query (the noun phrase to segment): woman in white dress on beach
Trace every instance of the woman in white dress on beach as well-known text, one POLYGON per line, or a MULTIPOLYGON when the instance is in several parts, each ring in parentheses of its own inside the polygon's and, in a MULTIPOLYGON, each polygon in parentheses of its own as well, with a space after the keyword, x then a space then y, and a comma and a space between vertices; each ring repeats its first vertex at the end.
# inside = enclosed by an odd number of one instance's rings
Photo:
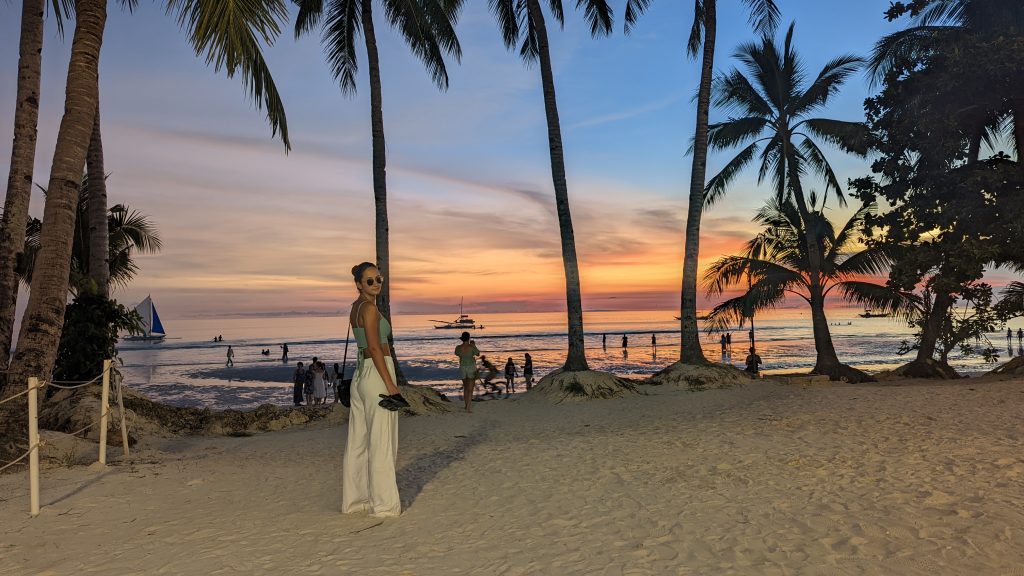
POLYGON ((397 389, 394 365, 389 350, 388 338, 391 332, 390 323, 377 311, 376 302, 383 280, 374 264, 365 262, 353 267, 352 271, 359 297, 352 305, 350 321, 358 346, 357 367, 352 381, 347 443, 343 458, 342 513, 368 512, 376 517, 391 517, 401 515, 401 506, 395 472, 398 443, 397 410, 409 406, 397 389))
POLYGON ((318 405, 323 404, 326 398, 326 385, 327 373, 326 366, 314 356, 311 368, 313 379, 313 390, 314 404, 318 405))

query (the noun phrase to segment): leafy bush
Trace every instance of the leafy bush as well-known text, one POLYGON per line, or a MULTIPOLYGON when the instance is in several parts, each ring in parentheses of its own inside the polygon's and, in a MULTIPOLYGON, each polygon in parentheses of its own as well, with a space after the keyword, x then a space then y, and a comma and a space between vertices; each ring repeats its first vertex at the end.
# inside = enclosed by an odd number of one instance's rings
POLYGON ((122 330, 134 335, 142 332, 142 318, 136 311, 95 293, 83 291, 67 306, 54 374, 55 380, 85 380, 95 377, 102 369, 102 359, 117 359, 118 335, 122 330))

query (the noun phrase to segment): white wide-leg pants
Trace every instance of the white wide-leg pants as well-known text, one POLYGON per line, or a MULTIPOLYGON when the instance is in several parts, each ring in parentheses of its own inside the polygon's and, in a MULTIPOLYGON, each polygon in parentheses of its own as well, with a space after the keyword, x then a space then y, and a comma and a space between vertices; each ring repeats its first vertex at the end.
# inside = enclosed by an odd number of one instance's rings
MULTIPOLYGON (((379 406, 380 394, 387 394, 387 390, 371 359, 360 360, 352 382, 347 443, 343 458, 342 501, 342 513, 367 511, 373 516, 398 516, 402 511, 397 485, 395 468, 398 444, 397 412, 393 412, 379 406)), ((393 362, 389 356, 385 360, 393 382, 395 378, 393 362)))

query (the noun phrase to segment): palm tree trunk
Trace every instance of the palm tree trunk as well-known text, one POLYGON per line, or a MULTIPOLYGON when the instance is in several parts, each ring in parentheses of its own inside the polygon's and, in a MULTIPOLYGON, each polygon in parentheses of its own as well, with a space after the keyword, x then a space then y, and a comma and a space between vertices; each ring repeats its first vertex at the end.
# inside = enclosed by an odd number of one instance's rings
POLYGON ((697 103, 697 113, 685 238, 681 299, 680 328, 681 333, 680 361, 687 364, 704 364, 708 362, 702 351, 697 321, 697 284, 701 218, 704 206, 704 195, 708 149, 708 131, 711 89, 713 76, 717 21, 715 1, 704 2, 704 38, 701 73, 697 103))
MULTIPOLYGON (((22 8, 16 105, 14 123, 14 134, 8 183, 0 231, 0 371, 6 371, 9 365, 19 284, 16 271, 18 255, 23 251, 30 199, 36 149, 41 75, 41 54, 44 30, 44 0, 24 0, 22 8)), ((12 388, 0 386, 6 393, 12 388)))
POLYGON ((839 360, 833 343, 824 309, 825 299, 821 273, 823 260, 822 249, 823 228, 822 215, 812 212, 806 202, 798 174, 790 174, 788 184, 792 190, 805 229, 804 233, 808 255, 810 304, 812 313, 812 326, 816 352, 816 362, 812 373, 828 375, 835 380, 845 376, 854 381, 866 376, 861 372, 842 364, 839 360))
POLYGON ((88 226, 88 275, 95 283, 99 294, 105 298, 109 298, 109 242, 107 196, 103 152, 100 125, 100 112, 97 106, 87 157, 87 166, 89 195, 87 204, 88 226))
MULTIPOLYGON (((380 73, 380 66, 372 15, 372 1, 364 0, 362 4, 362 21, 370 81, 372 148, 372 162, 375 214, 376 263, 380 272, 386 279, 382 287, 378 300, 378 307, 382 315, 391 323, 391 311, 390 286, 392 279, 390 272, 389 237, 389 223, 387 207, 386 162, 386 149, 382 105, 382 87, 380 73)), ((393 359, 398 381, 404 384, 406 380, 398 364, 393 335, 389 336, 390 353, 393 359)))
POLYGON ((579 271, 566 180, 562 143, 548 39, 543 14, 538 0, 528 0, 529 15, 537 32, 539 57, 548 130, 550 160, 559 226, 566 287, 568 335, 568 353, 563 369, 567 371, 584 371, 589 369, 585 355, 583 319, 579 271))
POLYGON ((11 365, 12 384, 21 387, 30 375, 48 380, 53 371, 63 323, 67 297, 72 245, 81 179, 98 103, 98 65, 106 18, 106 0, 77 0, 76 23, 67 78, 65 109, 58 133, 49 180, 40 245, 33 276, 33 285, 21 328, 16 352, 11 365))

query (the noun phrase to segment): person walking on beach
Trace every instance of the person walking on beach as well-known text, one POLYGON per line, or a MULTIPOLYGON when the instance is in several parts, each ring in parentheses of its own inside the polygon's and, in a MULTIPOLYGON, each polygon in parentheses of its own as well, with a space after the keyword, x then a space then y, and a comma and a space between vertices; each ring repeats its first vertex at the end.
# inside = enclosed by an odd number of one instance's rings
POLYGON ((506 394, 510 395, 515 393, 515 378, 518 374, 518 371, 511 357, 509 357, 505 366, 506 390, 506 394))
POLYGON ((526 390, 528 391, 532 388, 533 378, 533 364, 531 355, 529 353, 525 353, 525 359, 523 369, 523 375, 525 383, 526 390))
POLYGON ((1008 327, 1006 336, 1008 344, 1008 347, 1012 347, 1013 332, 1011 328, 1008 327))
POLYGON ((624 334, 622 337, 622 347, 624 350, 628 348, 628 339, 627 335, 624 334))
POLYGON ((393 517, 401 515, 401 504, 397 484, 395 468, 398 446, 398 427, 397 410, 408 407, 409 403, 403 398, 396 384, 394 362, 389 352, 388 338, 391 333, 390 323, 378 311, 376 304, 384 279, 375 265, 364 261, 351 269, 359 297, 353 302, 349 320, 358 346, 357 367, 352 382, 347 444, 343 456, 342 513, 368 512, 374 517, 393 517))
POLYGON ((281 345, 282 353, 282 360, 283 364, 288 362, 288 357, 289 351, 287 343, 285 343, 281 345))
POLYGON ((722 334, 720 338, 721 353, 723 358, 725 358, 727 354, 727 340, 725 334, 722 334))
POLYGON ((1019 328, 1017 332, 1018 347, 1019 346, 1024 346, 1024 328, 1019 328))
POLYGON ((607 334, 602 334, 602 347, 605 351, 607 348, 607 334))
POLYGON ((754 347, 749 347, 749 353, 745 359, 746 366, 745 371, 756 376, 759 375, 759 367, 763 362, 759 355, 757 355, 754 347))
POLYGON ((313 395, 314 405, 319 405, 324 403, 326 398, 326 389, 327 375, 326 366, 315 356, 311 367, 313 390, 313 395))
POLYGON ((472 413, 471 404, 476 380, 478 377, 478 373, 476 365, 476 357, 481 354, 470 337, 470 333, 464 331, 460 337, 461 343, 455 347, 455 354, 459 360, 459 375, 463 385, 463 393, 466 413, 472 413))
POLYGON ((652 349, 655 354, 657 353, 657 343, 656 334, 652 334, 651 339, 651 343, 652 349))
POLYGON ((488 394, 496 392, 500 394, 500 387, 492 382, 499 372, 495 365, 488 360, 484 354, 479 357, 485 373, 483 379, 483 386, 485 390, 485 394, 488 394))
POLYGON ((293 400, 294 406, 302 406, 303 394, 306 377, 306 371, 302 362, 298 362, 296 369, 293 374, 293 400))
POLYGON ((229 344, 226 355, 227 355, 227 360, 225 366, 233 366, 234 364, 233 360, 234 356, 234 351, 231 345, 229 344))
POLYGON ((726 343, 729 354, 731 355, 732 351, 731 331, 730 333, 726 333, 726 343))

